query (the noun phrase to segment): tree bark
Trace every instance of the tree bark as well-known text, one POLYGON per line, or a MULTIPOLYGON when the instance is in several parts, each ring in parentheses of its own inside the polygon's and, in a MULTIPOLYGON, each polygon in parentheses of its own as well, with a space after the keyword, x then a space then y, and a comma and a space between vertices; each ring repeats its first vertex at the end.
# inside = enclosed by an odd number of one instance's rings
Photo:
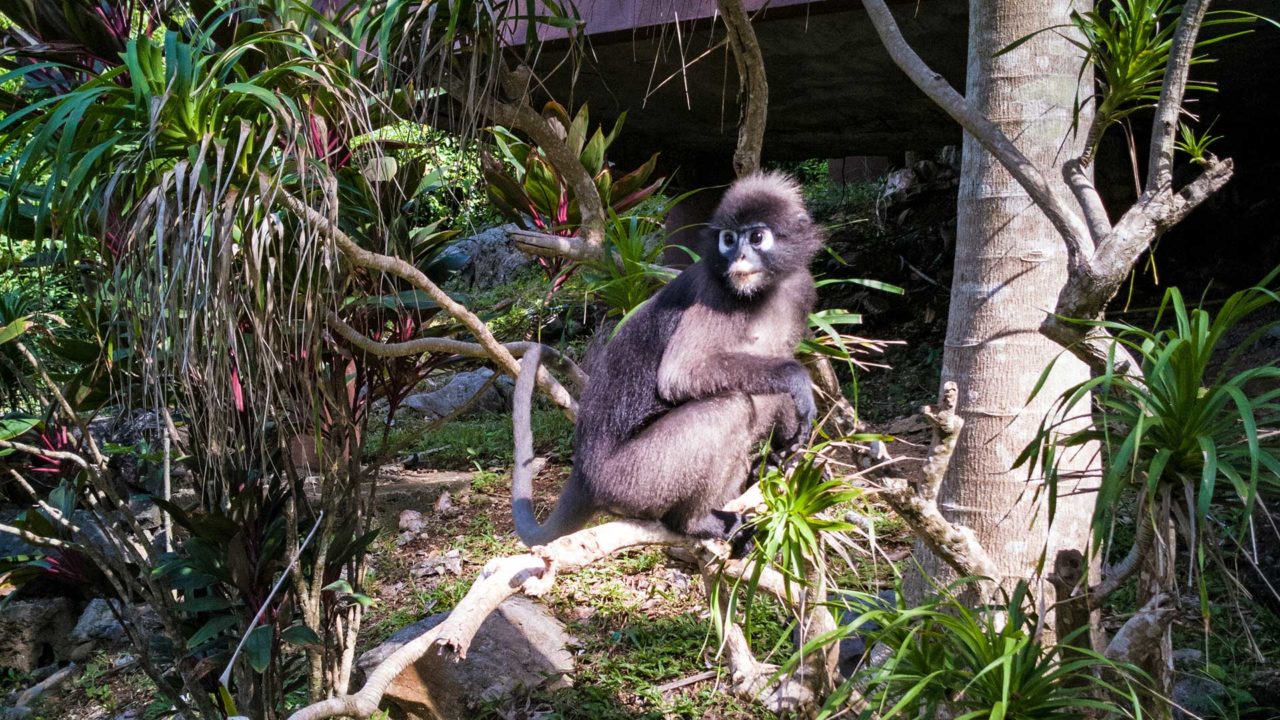
MULTIPOLYGON (((1052 309, 1067 278, 1068 252, 1057 229, 1010 173, 966 131, 958 203, 957 249, 941 381, 958 383, 962 396, 957 404, 965 424, 939 495, 939 506, 948 519, 971 528, 1000 571, 1002 586, 1032 576, 1042 556, 1052 559, 1060 549, 1085 549, 1094 495, 1078 492, 1095 484, 1099 473, 1096 448, 1086 448, 1064 459, 1055 516, 1050 524, 1040 476, 1028 481, 1025 470, 1011 468, 1062 390, 1088 379, 1088 367, 1038 333, 1046 312, 1052 309), (1027 402, 1043 370, 1056 360, 1053 371, 1033 402, 1027 402)), ((1080 53, 1058 32, 1044 32, 1010 52, 996 56, 1001 49, 1030 34, 1066 22, 1071 10, 1088 10, 1086 3, 1069 0, 971 0, 967 100, 978 113, 992 120, 1063 197, 1071 194, 1055 173, 1042 171, 1079 154, 1084 139, 1071 133, 1074 100, 1089 95, 1088 80, 1079 78, 1080 53)), ((924 552, 928 574, 948 576, 946 565, 924 552)), ((1052 584, 1043 585, 1046 608, 1054 599, 1052 584)), ((1078 214, 1070 223, 1084 226, 1078 214)))

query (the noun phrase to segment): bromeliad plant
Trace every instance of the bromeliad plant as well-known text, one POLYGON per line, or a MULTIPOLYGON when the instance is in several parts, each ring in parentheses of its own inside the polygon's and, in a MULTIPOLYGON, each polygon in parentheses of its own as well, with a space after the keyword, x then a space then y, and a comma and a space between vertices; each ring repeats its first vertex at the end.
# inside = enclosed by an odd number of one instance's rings
MULTIPOLYGON (((523 228, 568 236, 573 235, 581 222, 578 200, 574 198, 567 180, 547 159, 542 149, 523 141, 506 128, 493 127, 491 133, 494 152, 482 151, 482 171, 489 186, 489 196, 499 212, 523 228)), ((607 159, 607 151, 622 129, 626 115, 622 113, 608 134, 598 127, 590 136, 589 110, 583 105, 572 120, 563 106, 553 101, 544 106, 543 115, 561 127, 567 151, 577 157, 593 179, 603 206, 619 217, 656 192, 662 183, 661 179, 646 185, 655 170, 658 155, 654 154, 640 167, 617 178, 607 159)), ((558 287, 567 279, 568 271, 562 260, 539 257, 539 262, 558 287)))

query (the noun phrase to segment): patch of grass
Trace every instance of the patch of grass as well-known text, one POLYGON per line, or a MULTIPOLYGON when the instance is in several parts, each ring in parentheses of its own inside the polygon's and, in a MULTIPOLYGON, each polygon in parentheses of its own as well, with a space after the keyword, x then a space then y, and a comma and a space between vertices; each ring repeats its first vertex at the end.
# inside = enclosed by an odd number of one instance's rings
POLYGON ((922 344, 891 347, 878 361, 892 366, 888 369, 879 369, 870 374, 861 374, 856 385, 848 382, 843 389, 846 396, 855 404, 861 418, 871 423, 885 422, 897 417, 914 414, 921 405, 933 402, 937 393, 942 362, 942 348, 922 344))
POLYGON ((489 470, 476 470, 472 479, 471 488, 473 492, 487 494, 498 488, 504 487, 509 480, 509 475, 489 470))
MULTIPOLYGON (((424 431, 421 423, 405 422, 392 429, 388 444, 399 452, 430 452, 423 459, 426 465, 433 468, 459 470, 509 467, 513 462, 514 453, 511 418, 504 414, 488 414, 457 420, 435 429, 424 431)), ((559 410, 547 408, 533 410, 532 422, 536 453, 551 454, 562 461, 570 458, 573 428, 572 424, 559 410)))

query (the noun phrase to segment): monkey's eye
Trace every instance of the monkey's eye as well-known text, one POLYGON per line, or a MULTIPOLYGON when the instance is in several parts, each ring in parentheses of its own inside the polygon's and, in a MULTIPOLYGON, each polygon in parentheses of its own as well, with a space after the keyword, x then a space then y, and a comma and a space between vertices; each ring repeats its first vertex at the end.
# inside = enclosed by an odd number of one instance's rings
POLYGON ((736 245, 737 239, 737 235, 735 231, 727 229, 719 231, 719 247, 721 252, 725 252, 731 249, 736 245))
POLYGON ((770 249, 774 241, 774 237, 771 231, 766 227, 758 227, 750 230, 748 234, 748 241, 755 247, 764 250, 770 249))

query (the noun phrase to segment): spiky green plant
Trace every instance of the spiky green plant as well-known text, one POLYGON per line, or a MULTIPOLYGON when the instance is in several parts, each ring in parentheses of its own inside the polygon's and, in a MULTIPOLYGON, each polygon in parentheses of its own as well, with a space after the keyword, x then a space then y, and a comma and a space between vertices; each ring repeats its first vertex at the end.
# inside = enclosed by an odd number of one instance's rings
POLYGON ((846 711, 846 705, 855 691, 860 692, 867 705, 857 717, 928 719, 943 716, 966 720, 1001 718, 1024 720, 1073 720, 1083 717, 1143 717, 1133 685, 1142 677, 1135 667, 1114 663, 1097 654, 1067 645, 1049 646, 1038 641, 1038 618, 1027 610, 1027 586, 1020 582, 1000 605, 976 610, 959 599, 965 580, 937 591, 915 607, 907 607, 899 588, 897 605, 890 605, 877 595, 844 592, 833 607, 850 618, 837 629, 814 639, 783 666, 784 672, 799 663, 802 654, 856 635, 864 636, 866 647, 880 646, 887 653, 882 663, 861 665, 827 698, 817 717, 834 717, 846 711), (1119 680, 1115 682, 1101 678, 1098 669, 1107 667, 1119 680))

